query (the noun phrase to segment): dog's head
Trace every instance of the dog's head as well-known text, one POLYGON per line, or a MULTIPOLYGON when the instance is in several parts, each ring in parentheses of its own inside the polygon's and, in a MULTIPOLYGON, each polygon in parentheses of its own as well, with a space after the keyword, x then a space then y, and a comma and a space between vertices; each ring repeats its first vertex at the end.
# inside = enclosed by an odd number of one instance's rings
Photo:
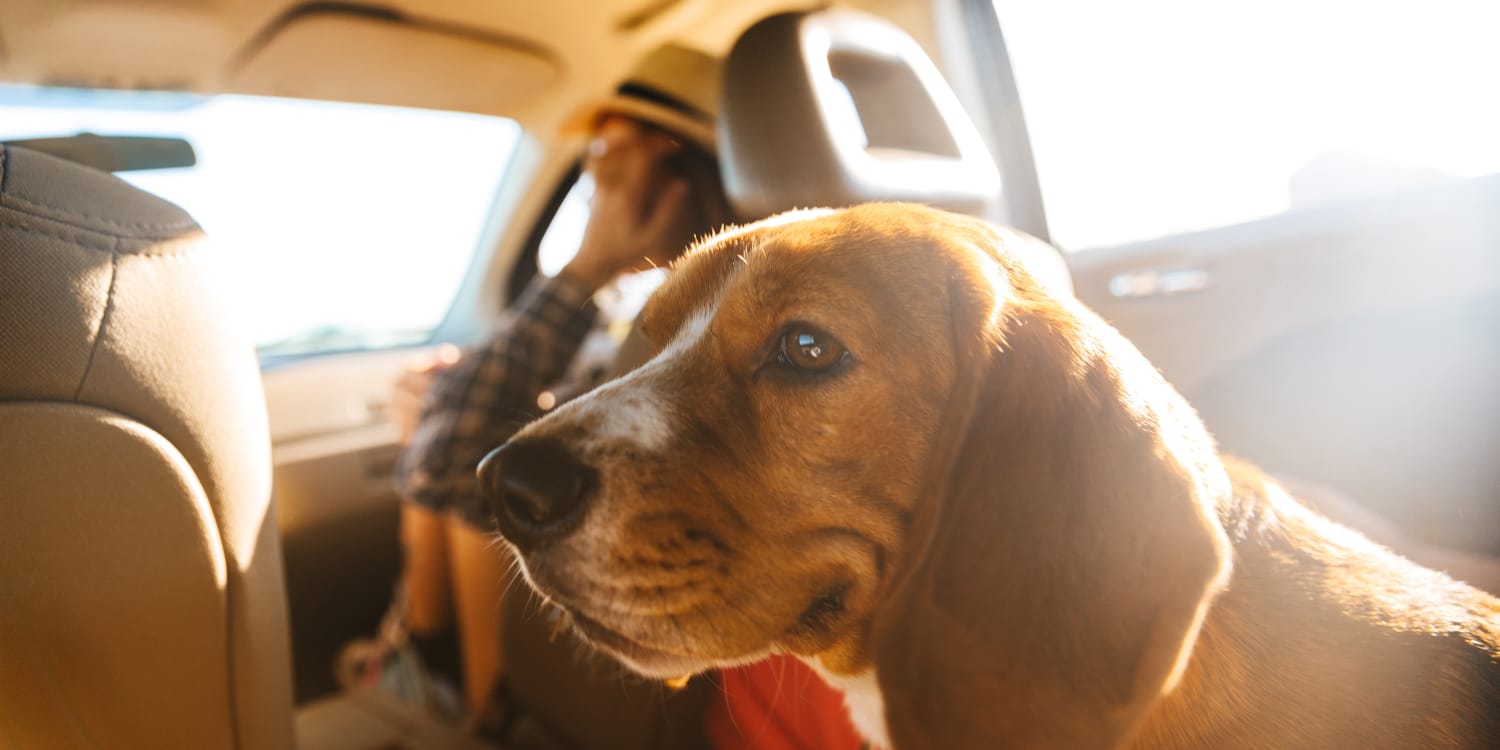
POLYGON ((1225 490, 1223 472, 1197 419, 1134 350, 1088 311, 1041 283, 1014 247, 1031 240, 971 219, 913 206, 877 205, 788 215, 711 237, 684 257, 644 311, 641 322, 658 353, 647 364, 527 427, 480 468, 504 536, 517 548, 528 581, 572 616, 583 635, 646 675, 673 676, 789 650, 845 674, 876 666, 896 740, 913 745, 932 723, 994 726, 990 736, 1025 734, 948 704, 953 690, 980 691, 1011 704, 1098 714, 1099 735, 1121 732, 1176 674, 1224 566, 1223 538, 1212 520, 1212 501, 1225 490))

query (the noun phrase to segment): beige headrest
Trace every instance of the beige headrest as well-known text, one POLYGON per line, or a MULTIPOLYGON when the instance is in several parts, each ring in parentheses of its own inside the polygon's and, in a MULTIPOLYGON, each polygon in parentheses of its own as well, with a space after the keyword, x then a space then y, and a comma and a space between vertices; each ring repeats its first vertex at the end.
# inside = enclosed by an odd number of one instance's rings
POLYGON ((878 200, 912 201, 966 213, 981 213, 999 196, 1000 182, 997 169, 977 131, 939 71, 914 39, 888 21, 847 8, 773 16, 752 26, 738 40, 725 62, 719 149, 727 191, 737 214, 750 219, 800 207, 837 207, 878 200))
MULTIPOLYGON (((186 462, 185 486, 200 486, 215 528, 205 533, 224 562, 222 590, 229 624, 216 635, 227 643, 228 665, 172 664, 173 673, 216 667, 231 674, 237 747, 284 747, 290 744, 290 670, 280 552, 271 501, 269 440, 256 356, 232 302, 233 279, 195 222, 179 208, 104 173, 24 149, 0 147, 0 410, 35 412, 50 406, 61 426, 46 437, 75 434, 91 413, 122 428, 111 434, 141 434, 168 445, 186 462)), ((117 455, 94 456, 80 445, 46 451, 29 472, 101 472, 117 455)), ((114 475, 118 493, 57 499, 59 510, 86 515, 92 503, 123 503, 150 483, 143 465, 140 477, 114 475)), ((128 533, 139 549, 137 558, 159 561, 189 552, 169 545, 153 547, 151 512, 140 508, 128 533)), ((89 597, 88 584, 100 571, 77 570, 51 584, 59 596, 89 597)), ((162 603, 142 590, 137 615, 144 621, 174 614, 155 611, 162 603)), ((8 496, 0 476, 0 502, 37 502, 35 496, 8 496)), ((86 671, 105 690, 108 671, 86 671)), ((96 624, 107 640, 110 622, 96 624)), ((25 439, 13 428, 9 439, 25 439)))

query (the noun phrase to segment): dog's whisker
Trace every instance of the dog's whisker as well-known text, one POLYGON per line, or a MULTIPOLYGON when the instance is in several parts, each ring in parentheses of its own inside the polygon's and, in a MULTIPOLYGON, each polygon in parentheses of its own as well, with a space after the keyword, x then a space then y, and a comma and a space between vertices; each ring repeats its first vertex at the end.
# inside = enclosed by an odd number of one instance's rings
MULTIPOLYGON (((502 597, 508 594, 510 590, 517 582, 523 578, 520 561, 518 557, 513 557, 508 567, 502 589, 502 597)), ((534 597, 538 596, 536 590, 528 585, 527 587, 530 597, 534 597)))
MULTIPOLYGON (((661 610, 665 615, 670 625, 671 632, 676 636, 678 653, 691 653, 690 647, 687 641, 685 629, 682 627, 677 614, 670 611, 664 600, 661 603, 661 610)), ((661 592, 658 590, 658 598, 664 598, 661 592)))

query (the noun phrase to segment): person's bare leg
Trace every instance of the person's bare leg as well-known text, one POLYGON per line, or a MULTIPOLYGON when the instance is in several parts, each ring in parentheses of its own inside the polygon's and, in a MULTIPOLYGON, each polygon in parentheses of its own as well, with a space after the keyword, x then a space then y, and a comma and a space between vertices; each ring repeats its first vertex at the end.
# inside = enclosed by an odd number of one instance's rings
POLYGON ((401 507, 400 534, 404 557, 402 579, 406 600, 404 615, 407 627, 412 633, 422 636, 436 635, 451 625, 453 609, 447 519, 446 515, 413 503, 403 503, 401 507))
POLYGON ((464 689, 466 701, 473 716, 482 709, 501 673, 501 598, 511 572, 511 560, 506 547, 496 542, 494 534, 476 529, 456 516, 450 516, 447 521, 450 558, 461 654, 464 668, 464 689))

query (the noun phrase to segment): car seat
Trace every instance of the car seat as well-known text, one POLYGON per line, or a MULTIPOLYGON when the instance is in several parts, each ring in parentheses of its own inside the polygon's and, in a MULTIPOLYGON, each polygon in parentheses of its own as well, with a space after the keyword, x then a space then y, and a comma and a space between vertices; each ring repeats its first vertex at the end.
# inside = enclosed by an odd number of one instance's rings
POLYGON ((289 657, 280 548, 272 509, 269 442, 255 353, 236 323, 222 262, 184 211, 104 173, 21 148, 0 147, 0 673, 0 739, 17 747, 286 748, 292 744, 289 657))
POLYGON ((233 303, 232 277, 196 223, 183 210, 105 173, 25 149, 0 146, 0 747, 282 750, 435 748, 476 750, 487 746, 413 708, 368 692, 335 696, 294 712, 282 556, 272 497, 270 442, 256 356, 233 303))

